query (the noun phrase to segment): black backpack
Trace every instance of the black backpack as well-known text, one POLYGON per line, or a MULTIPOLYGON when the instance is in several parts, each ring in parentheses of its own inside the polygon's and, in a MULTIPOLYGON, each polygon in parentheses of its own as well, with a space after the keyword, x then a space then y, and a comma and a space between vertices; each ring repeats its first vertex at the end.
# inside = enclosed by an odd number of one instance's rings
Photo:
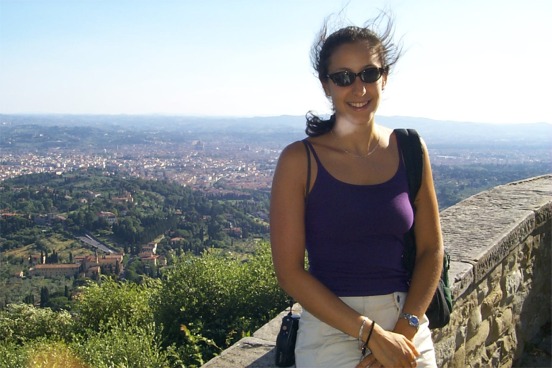
MULTIPOLYGON (((414 200, 421 185, 422 174, 423 170, 423 152, 419 134, 413 129, 394 129, 399 147, 407 172, 409 191, 409 199, 414 209, 414 200)), ((429 320, 429 328, 442 328, 449 323, 453 305, 452 295, 449 280, 448 273, 450 266, 450 255, 445 251, 444 255, 442 272, 437 289, 431 303, 427 309, 426 314, 429 320)), ((405 265, 411 276, 414 268, 416 253, 416 248, 414 232, 414 226, 413 226, 405 236, 405 246, 404 259, 405 265)))

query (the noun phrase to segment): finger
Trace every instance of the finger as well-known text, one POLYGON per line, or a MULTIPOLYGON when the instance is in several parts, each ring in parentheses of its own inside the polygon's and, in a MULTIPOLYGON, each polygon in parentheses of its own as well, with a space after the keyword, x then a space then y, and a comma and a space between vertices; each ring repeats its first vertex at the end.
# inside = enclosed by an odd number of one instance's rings
POLYGON ((414 356, 414 357, 418 357, 420 354, 416 348, 413 342, 408 339, 406 339, 406 341, 414 356))
POLYGON ((372 354, 369 355, 362 359, 356 367, 357 368, 375 368, 374 364, 376 361, 372 354))
POLYGON ((413 356, 410 359, 409 363, 408 361, 408 366, 411 367, 417 367, 418 363, 417 361, 417 357, 413 356))

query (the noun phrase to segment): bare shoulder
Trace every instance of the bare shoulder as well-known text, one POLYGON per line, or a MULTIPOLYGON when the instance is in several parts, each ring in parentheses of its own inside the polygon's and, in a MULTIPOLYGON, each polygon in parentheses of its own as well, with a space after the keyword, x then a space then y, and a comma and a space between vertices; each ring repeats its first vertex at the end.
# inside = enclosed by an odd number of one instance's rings
POLYGON ((300 164, 302 160, 306 160, 306 151, 305 146, 302 141, 297 141, 290 144, 283 149, 280 155, 279 162, 286 165, 293 164, 300 164))
POLYGON ((384 137, 389 137, 394 131, 395 130, 385 126, 383 126, 378 124, 377 126, 377 130, 380 135, 384 137))
POLYGON ((385 147, 389 146, 391 141, 391 138, 394 132, 394 130, 384 126, 378 124, 376 128, 377 128, 377 131, 379 139, 381 144, 385 147))
POLYGON ((280 155, 273 179, 272 186, 272 198, 289 198, 293 197, 300 198, 303 194, 305 190, 305 180, 303 180, 307 175, 307 152, 304 145, 301 141, 297 141, 290 144, 284 148, 280 155))

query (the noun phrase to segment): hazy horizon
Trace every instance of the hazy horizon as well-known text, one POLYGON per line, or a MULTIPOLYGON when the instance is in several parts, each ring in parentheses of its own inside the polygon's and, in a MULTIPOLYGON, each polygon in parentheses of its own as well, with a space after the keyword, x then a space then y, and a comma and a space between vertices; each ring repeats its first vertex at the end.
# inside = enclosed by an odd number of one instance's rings
MULTIPOLYGON (((286 118, 304 118, 306 114, 300 115, 282 114, 278 115, 250 116, 216 115, 194 115, 182 114, 160 113, 139 113, 135 114, 123 113, 65 113, 61 112, 57 113, 6 113, 0 112, 0 117, 7 116, 15 116, 22 117, 27 116, 31 117, 35 116, 66 117, 111 117, 115 118, 124 117, 148 117, 193 119, 220 120, 233 120, 242 119, 246 120, 255 119, 286 118)), ((472 124, 501 125, 545 124, 552 125, 552 122, 540 121, 506 122, 490 122, 457 120, 445 119, 438 119, 419 116, 393 115, 385 115, 377 114, 375 119, 413 119, 447 123, 472 124)), ((0 120, 0 124, 4 123, 0 120)))

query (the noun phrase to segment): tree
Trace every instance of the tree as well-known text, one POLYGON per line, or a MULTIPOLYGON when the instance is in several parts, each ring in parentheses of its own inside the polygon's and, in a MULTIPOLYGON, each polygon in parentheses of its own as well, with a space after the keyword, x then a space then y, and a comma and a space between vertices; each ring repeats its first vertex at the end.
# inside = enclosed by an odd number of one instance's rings
POLYGON ((35 301, 35 299, 34 294, 31 293, 24 297, 24 303, 31 305, 34 305, 35 301))
POLYGON ((49 291, 47 287, 45 286, 43 286, 40 291, 40 307, 43 308, 47 306, 49 301, 49 291))
POLYGON ((286 296, 278 286, 272 265, 271 255, 268 246, 264 244, 244 262, 243 258, 226 255, 216 250, 205 252, 199 257, 188 254, 183 255, 164 275, 157 296, 156 318, 158 323, 164 326, 164 334, 166 341, 177 345, 188 346, 196 340, 201 342, 203 358, 208 360, 221 349, 256 330, 286 306, 286 296), (189 336, 181 334, 184 328, 188 331, 189 336), (208 342, 212 340, 214 344, 208 342))
POLYGON ((158 283, 153 280, 147 282, 141 285, 129 282, 118 282, 108 277, 102 276, 102 284, 89 283, 86 287, 82 288, 81 292, 75 297, 76 301, 74 309, 79 316, 79 324, 81 328, 96 330, 102 326, 112 323, 117 323, 129 325, 134 325, 145 324, 153 321, 152 311, 150 305, 150 296, 157 288, 158 283))
POLYGON ((37 308, 31 305, 23 304, 9 304, 6 309, 0 312, 0 331, 3 331, 0 335, 0 342, 12 342, 20 344, 36 339, 43 338, 48 338, 54 340, 59 339, 68 338, 73 326, 73 320, 71 316, 67 311, 55 312, 48 308, 37 308))

